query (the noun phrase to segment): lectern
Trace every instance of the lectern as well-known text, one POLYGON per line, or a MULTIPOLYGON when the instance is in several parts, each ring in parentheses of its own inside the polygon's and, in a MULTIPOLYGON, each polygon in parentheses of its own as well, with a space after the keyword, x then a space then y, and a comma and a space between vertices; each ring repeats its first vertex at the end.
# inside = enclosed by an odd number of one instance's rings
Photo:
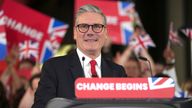
POLYGON ((185 104, 189 104, 192 103, 192 99, 187 98, 179 99, 78 99, 72 100, 61 98, 55 98, 51 100, 50 100, 47 105, 46 108, 191 108, 192 106, 188 105, 188 106, 181 107, 185 104))
MULTIPOLYGON (((186 98, 184 99, 174 98, 174 90, 175 92, 174 85, 175 87, 174 81, 170 78, 165 78, 161 77, 155 78, 156 77, 152 77, 148 78, 87 78, 80 78, 75 81, 75 91, 76 99, 71 100, 63 98, 55 98, 49 101, 46 107, 47 108, 183 108, 181 107, 186 103, 190 103, 191 99, 186 98)), ((184 108, 192 108, 192 106, 188 105, 188 106, 183 107, 184 108)))

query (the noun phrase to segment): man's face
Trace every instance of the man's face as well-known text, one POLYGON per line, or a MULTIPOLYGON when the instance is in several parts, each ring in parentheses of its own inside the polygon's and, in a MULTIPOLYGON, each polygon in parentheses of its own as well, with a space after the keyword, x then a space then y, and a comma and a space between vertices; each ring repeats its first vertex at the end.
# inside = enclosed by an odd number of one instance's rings
POLYGON ((127 64, 126 62, 125 67, 126 72, 129 77, 139 77, 140 75, 140 67, 138 62, 134 60, 127 60, 127 64))
POLYGON ((20 62, 19 69, 32 69, 33 67, 33 65, 31 63, 27 62, 22 62, 21 64, 20 62))
MULTIPOLYGON (((74 28, 74 38, 76 41, 77 46, 80 50, 86 54, 94 53, 95 54, 99 54, 107 38, 107 28, 106 30, 105 26, 101 27, 102 28, 101 32, 96 33, 96 32, 93 31, 93 26, 89 26, 88 30, 85 32, 80 31, 78 27, 76 26, 82 24, 87 25, 85 24, 92 25, 97 24, 104 25, 103 22, 103 17, 99 14, 91 12, 87 12, 82 14, 77 18, 76 24, 74 28)), ((94 28, 97 29, 97 27, 94 28)), ((83 27, 85 26, 80 26, 83 27)), ((100 28, 99 26, 98 28, 100 28)))

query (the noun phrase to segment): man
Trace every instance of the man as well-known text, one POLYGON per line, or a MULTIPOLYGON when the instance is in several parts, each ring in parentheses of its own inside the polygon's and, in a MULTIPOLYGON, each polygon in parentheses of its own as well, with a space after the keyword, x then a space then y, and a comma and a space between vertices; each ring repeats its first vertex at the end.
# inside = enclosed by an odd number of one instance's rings
POLYGON ((66 56, 59 57, 48 60, 44 65, 42 69, 42 75, 40 81, 39 86, 35 94, 35 102, 32 108, 43 108, 51 98, 60 97, 64 98, 73 99, 75 98, 74 89, 74 83, 77 78, 82 77, 90 78, 93 77, 122 77, 126 76, 125 72, 122 66, 116 64, 101 57, 101 50, 107 38, 106 18, 99 8, 95 6, 91 5, 85 5, 80 8, 76 16, 74 28, 74 38, 76 41, 77 49, 71 53, 66 56))

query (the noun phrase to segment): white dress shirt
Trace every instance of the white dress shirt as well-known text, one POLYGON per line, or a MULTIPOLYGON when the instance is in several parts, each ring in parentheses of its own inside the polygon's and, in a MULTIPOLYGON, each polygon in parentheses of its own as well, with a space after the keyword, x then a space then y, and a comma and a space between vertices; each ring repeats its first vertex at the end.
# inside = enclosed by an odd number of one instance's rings
MULTIPOLYGON (((84 54, 83 55, 83 51, 82 53, 77 47, 77 52, 79 59, 81 63, 82 69, 83 67, 84 74, 86 78, 92 78, 91 75, 92 77, 91 71, 91 67, 90 63, 89 63, 92 59, 84 54), (84 60, 82 59, 85 58, 84 60)), ((95 68, 96 70, 96 72, 99 78, 101 78, 101 53, 95 60, 97 63, 95 68)))

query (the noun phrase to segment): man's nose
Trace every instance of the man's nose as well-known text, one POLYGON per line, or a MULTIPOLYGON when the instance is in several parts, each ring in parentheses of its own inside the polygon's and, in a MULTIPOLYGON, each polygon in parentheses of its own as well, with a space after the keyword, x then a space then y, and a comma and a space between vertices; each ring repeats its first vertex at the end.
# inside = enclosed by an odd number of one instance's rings
POLYGON ((88 36, 93 36, 94 35, 94 31, 92 30, 92 26, 89 26, 87 33, 88 36))

